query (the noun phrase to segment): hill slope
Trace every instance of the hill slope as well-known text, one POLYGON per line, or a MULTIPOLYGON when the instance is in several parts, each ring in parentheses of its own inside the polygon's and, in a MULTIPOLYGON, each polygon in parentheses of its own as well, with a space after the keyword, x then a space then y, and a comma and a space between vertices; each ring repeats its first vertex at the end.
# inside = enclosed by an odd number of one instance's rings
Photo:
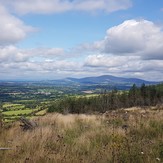
POLYGON ((83 84, 101 84, 106 83, 104 84, 108 83, 108 84, 110 83, 119 84, 117 83, 122 84, 130 83, 134 84, 134 83, 138 85, 143 84, 141 83, 150 84, 156 84, 160 82, 148 81, 136 78, 129 78, 117 77, 109 75, 102 75, 104 76, 91 77, 79 78, 81 79, 73 78, 67 78, 66 80, 70 82, 71 80, 71 82, 75 82, 83 84))

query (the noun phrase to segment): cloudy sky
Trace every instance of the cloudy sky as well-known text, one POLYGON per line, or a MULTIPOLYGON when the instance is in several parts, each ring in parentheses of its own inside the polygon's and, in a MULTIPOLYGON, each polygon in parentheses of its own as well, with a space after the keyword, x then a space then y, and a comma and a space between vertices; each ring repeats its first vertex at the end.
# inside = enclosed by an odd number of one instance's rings
POLYGON ((79 77, 106 75, 110 75, 126 77, 135 77, 150 80, 163 80, 163 0, 78 0, 0 0, 0 80, 37 80, 56 79, 68 77, 79 77))

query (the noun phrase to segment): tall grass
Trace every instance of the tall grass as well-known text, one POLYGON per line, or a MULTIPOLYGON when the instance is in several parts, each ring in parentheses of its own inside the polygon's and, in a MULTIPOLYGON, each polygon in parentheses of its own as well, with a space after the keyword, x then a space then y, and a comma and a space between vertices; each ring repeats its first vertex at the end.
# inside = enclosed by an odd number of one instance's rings
POLYGON ((163 162, 163 111, 132 109, 132 111, 121 110, 109 112, 102 115, 73 115, 71 114, 65 115, 54 113, 35 119, 39 126, 35 129, 30 131, 22 131, 19 126, 19 122, 13 124, 1 130, 0 137, 0 147, 11 147, 13 150, 0 151, 0 162, 5 163, 22 163, 26 162, 37 163, 89 163, 138 163, 163 162))

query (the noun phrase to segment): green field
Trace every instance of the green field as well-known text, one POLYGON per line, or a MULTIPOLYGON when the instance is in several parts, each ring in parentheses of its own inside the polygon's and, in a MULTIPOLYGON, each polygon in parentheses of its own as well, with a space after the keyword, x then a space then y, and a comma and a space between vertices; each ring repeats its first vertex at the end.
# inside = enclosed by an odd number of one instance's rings
POLYGON ((32 109, 34 110, 30 109, 25 109, 27 110, 20 110, 8 111, 1 113, 4 115, 18 115, 23 114, 21 115, 25 114, 29 114, 37 110, 38 109, 32 109))
MULTIPOLYGON (((2 114, 4 123, 5 122, 12 122, 19 119, 22 115, 23 116, 30 118, 33 116, 41 116, 46 114, 45 104, 43 103, 39 105, 37 105, 34 107, 28 107, 24 106, 27 104, 18 103, 14 104, 16 103, 7 102, 9 103, 2 103, 4 104, 0 107, 2 107, 2 112, 1 110, 2 114)), ((32 101, 26 101, 30 106, 30 102, 34 102, 32 101)))
POLYGON ((42 116, 46 114, 47 110, 48 109, 44 109, 44 110, 39 111, 34 115, 38 116, 42 116))
POLYGON ((6 111, 16 110, 20 110, 25 108, 25 105, 19 104, 6 103, 2 105, 4 106, 2 108, 6 111))

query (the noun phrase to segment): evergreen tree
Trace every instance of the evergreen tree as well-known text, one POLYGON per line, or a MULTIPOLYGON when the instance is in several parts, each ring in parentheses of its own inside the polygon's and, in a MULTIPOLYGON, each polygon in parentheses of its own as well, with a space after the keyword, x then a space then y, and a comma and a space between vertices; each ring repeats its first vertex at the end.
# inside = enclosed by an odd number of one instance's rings
POLYGON ((135 106, 136 106, 137 102, 137 88, 136 84, 132 84, 134 85, 130 88, 129 93, 129 101, 130 107, 135 106))

